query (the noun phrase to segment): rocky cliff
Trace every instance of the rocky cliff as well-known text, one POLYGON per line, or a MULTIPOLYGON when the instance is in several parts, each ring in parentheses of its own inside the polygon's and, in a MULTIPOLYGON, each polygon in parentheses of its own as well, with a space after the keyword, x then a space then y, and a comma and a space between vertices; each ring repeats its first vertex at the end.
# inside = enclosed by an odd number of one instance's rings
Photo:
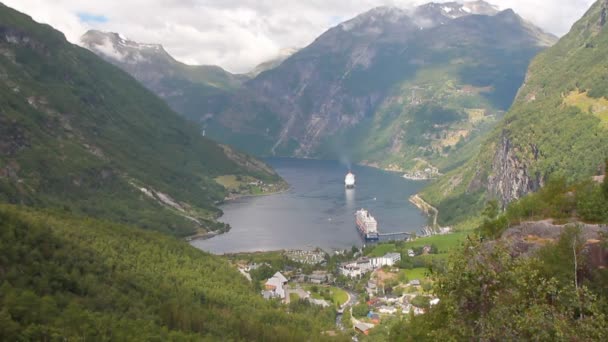
POLYGON ((510 10, 500 12, 485 2, 428 4, 409 11, 391 7, 375 8, 327 31, 307 47, 297 52, 276 68, 249 81, 226 101, 227 107, 206 116, 202 121, 209 135, 219 140, 262 154, 333 158, 344 157, 395 170, 428 167, 429 163, 447 167, 453 155, 468 155, 476 148, 461 149, 492 127, 510 105, 523 79, 529 62, 536 53, 552 43, 555 39, 524 20, 510 10))
POLYGON ((606 133, 608 128, 608 85, 606 81, 606 55, 608 51, 608 32, 605 27, 605 17, 608 1, 602 0, 595 3, 590 9, 557 44, 538 55, 531 64, 524 83, 519 92, 513 106, 496 128, 484 141, 483 146, 478 155, 458 169, 453 171, 426 190, 423 196, 440 209, 459 207, 455 203, 476 203, 468 208, 462 208, 451 220, 471 214, 482 208, 485 200, 493 197, 499 199, 504 205, 540 188, 548 178, 557 176, 565 178, 569 181, 579 181, 597 174, 608 155, 608 141, 606 133))

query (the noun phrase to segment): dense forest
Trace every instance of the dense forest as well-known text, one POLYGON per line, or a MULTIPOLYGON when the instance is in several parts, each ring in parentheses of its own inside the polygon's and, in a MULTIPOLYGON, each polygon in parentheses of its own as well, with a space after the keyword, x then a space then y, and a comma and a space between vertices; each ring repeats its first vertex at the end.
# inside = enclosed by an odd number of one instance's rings
POLYGON ((251 285, 226 261, 195 249, 184 242, 156 233, 88 218, 75 217, 64 213, 53 213, 2 205, 0 209, 0 341, 50 341, 61 340, 142 341, 257 340, 274 341, 323 340, 322 331, 334 329, 332 320, 318 308, 302 303, 294 303, 288 309, 274 302, 264 301, 251 285))
POLYGON ((224 175, 250 176, 265 182, 279 182, 280 178, 264 163, 202 137, 199 129, 170 110, 168 106, 129 75, 85 49, 69 43, 62 34, 49 26, 36 23, 29 17, 0 4, 0 128, 0 201, 43 208, 47 207, 64 208, 76 213, 160 231, 179 236, 191 235, 201 228, 212 230, 223 228, 213 220, 221 213, 215 204, 227 195, 226 189, 215 181, 216 177, 224 175))

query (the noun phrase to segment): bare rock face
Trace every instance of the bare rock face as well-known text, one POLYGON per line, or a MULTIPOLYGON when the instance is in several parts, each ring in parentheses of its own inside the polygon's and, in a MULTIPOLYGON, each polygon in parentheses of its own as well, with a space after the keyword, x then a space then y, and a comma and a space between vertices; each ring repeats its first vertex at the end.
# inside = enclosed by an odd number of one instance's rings
MULTIPOLYGON (((562 224, 556 224, 549 220, 535 221, 521 223, 520 225, 510 228, 504 232, 500 239, 504 241, 508 242, 511 250, 514 255, 531 255, 547 244, 557 241, 568 225, 562 224)), ((569 225, 575 225, 579 227, 581 232, 581 239, 591 245, 601 238, 601 235, 608 233, 608 226, 604 225, 594 225, 575 222, 569 225)))
MULTIPOLYGON (((476 89, 494 99, 504 96, 506 104, 497 105, 495 110, 505 110, 513 99, 530 59, 539 51, 553 42, 554 38, 520 18, 512 11, 499 12, 495 7, 482 1, 461 3, 432 3, 409 10, 386 6, 375 8, 328 30, 307 47, 298 51, 274 69, 263 73, 248 82, 226 101, 227 106, 211 113, 202 120, 210 137, 247 149, 264 139, 263 154, 271 154, 303 157, 328 156, 328 149, 355 146, 376 132, 369 132, 359 135, 352 133, 379 117, 379 112, 399 101, 420 105, 436 101, 434 88, 429 83, 438 82, 437 89, 450 82, 462 88, 476 89), (435 68, 445 70, 440 77, 415 83, 421 71, 429 72, 435 68), (496 83, 513 85, 511 90, 491 83, 506 76, 510 79, 496 83), (476 77, 475 73, 487 75, 493 70, 500 70, 495 77, 476 77), (506 60, 496 60, 506 52, 519 58, 506 60), (337 142, 331 139, 338 135, 350 137, 354 134, 358 139, 345 138, 337 142), (408 99, 413 91, 418 99, 408 99)), ((390 126, 398 133, 402 124, 395 115, 383 122, 383 128, 390 126)), ((387 155, 395 144, 387 143, 374 149, 387 155)), ((397 110, 413 112, 416 108, 405 109, 403 104, 397 110)), ((459 89, 454 91, 458 97, 467 91, 459 89)), ((367 160, 369 154, 360 157, 367 160)), ((415 132, 422 136, 424 132, 415 132)))
MULTIPOLYGON (((494 197, 499 198, 504 208, 509 203, 524 196, 528 193, 536 191, 542 187, 544 183, 543 177, 539 174, 533 174, 528 165, 518 157, 517 153, 522 151, 518 151, 512 144, 508 136, 503 134, 500 144, 496 151, 492 165, 492 171, 487 181, 487 188, 489 193, 494 197)), ((532 145, 531 150, 533 156, 533 160, 538 160, 539 151, 532 145)))

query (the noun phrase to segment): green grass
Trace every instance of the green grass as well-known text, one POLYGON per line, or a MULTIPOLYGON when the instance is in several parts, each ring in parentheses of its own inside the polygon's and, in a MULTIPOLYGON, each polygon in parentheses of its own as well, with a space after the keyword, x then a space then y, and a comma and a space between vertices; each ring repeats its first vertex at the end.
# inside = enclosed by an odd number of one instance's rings
POLYGON ((452 234, 442 235, 435 235, 430 237, 420 238, 414 241, 406 242, 399 246, 394 243, 382 243, 375 246, 372 251, 368 253, 368 256, 377 257, 393 252, 407 253, 407 250, 418 247, 422 247, 428 245, 435 245, 437 248, 439 253, 442 254, 446 253, 455 248, 458 248, 467 236, 468 232, 457 232, 452 234))
POLYGON ((315 299, 323 299, 328 301, 338 306, 344 304, 348 300, 348 296, 347 292, 339 288, 331 286, 317 285, 305 285, 303 288, 311 293, 311 297, 315 299), (326 298, 322 293, 329 289, 329 298, 326 298), (317 287, 318 292, 313 292, 313 287, 317 287))
POLYGON ((406 275, 409 281, 414 280, 422 280, 426 278, 426 273, 428 273, 428 269, 424 267, 425 268, 418 268, 402 270, 406 275))
POLYGON ((426 245, 435 245, 440 253, 446 253, 455 248, 459 247, 466 237, 468 233, 466 232, 457 232, 452 234, 442 235, 437 235, 429 237, 421 238, 411 242, 407 242, 404 244, 405 248, 422 247, 426 245))
POLYGON ((379 257, 384 255, 388 253, 395 252, 397 251, 397 248, 395 244, 391 243, 384 243, 382 244, 378 244, 372 251, 368 256, 375 257, 379 257))

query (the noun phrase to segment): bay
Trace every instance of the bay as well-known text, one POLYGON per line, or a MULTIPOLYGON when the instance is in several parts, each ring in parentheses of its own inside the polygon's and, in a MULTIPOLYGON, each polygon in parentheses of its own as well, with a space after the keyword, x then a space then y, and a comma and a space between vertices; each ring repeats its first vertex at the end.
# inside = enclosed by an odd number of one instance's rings
POLYGON ((328 251, 364 245, 357 231, 354 221, 354 212, 361 208, 368 209, 377 220, 380 233, 401 232, 418 232, 427 222, 427 218, 415 207, 407 199, 425 186, 425 182, 405 180, 400 174, 363 166, 353 166, 352 170, 356 177, 357 183, 355 189, 344 189, 344 177, 350 168, 337 161, 329 161, 283 158, 273 158, 265 160, 290 184, 290 189, 283 193, 265 196, 240 198, 220 206, 224 213, 220 220, 231 225, 231 231, 207 240, 195 240, 190 243, 197 248, 216 254, 293 249, 310 249, 318 247, 328 251))

